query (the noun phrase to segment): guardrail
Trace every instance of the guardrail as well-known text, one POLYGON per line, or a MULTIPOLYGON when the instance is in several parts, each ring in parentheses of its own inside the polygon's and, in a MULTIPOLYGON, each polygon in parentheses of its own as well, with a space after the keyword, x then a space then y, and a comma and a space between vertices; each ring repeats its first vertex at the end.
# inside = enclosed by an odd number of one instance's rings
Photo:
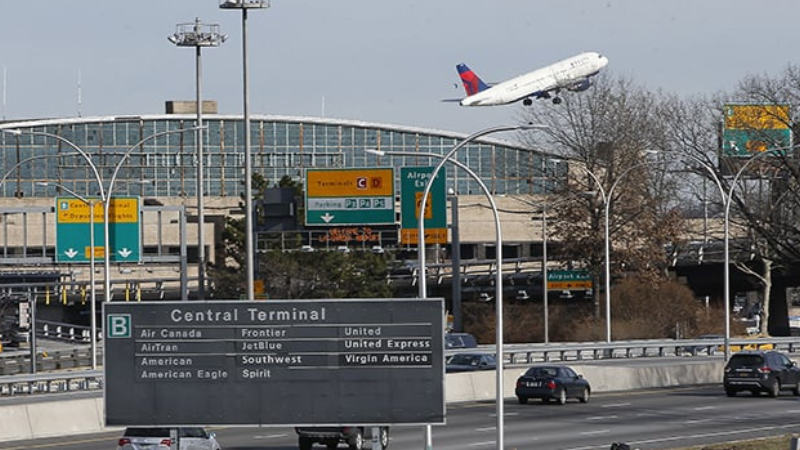
MULTIPOLYGON (((91 339, 91 327, 48 321, 36 321, 36 337, 80 343, 90 343, 91 339)), ((101 336, 101 333, 97 333, 101 336)))
POLYGON ((16 375, 0 377, 0 395, 7 396, 13 396, 19 394, 61 393, 65 392, 102 389, 103 383, 103 370, 81 370, 39 374, 16 375))
MULTIPOLYGON (((722 352, 723 339, 654 340, 640 340, 604 342, 513 344, 504 345, 504 362, 510 366, 523 365, 546 361, 577 361, 627 358, 711 355, 722 352)), ((4 355, 0 360, 0 380, 0 395, 33 394, 82 390, 101 389, 103 372, 95 370, 81 370, 77 368, 91 365, 91 350, 85 346, 70 349, 38 353, 37 358, 37 369, 48 373, 23 374, 30 369, 30 355, 20 351, 12 355, 4 355), (63 371, 69 368, 74 370, 63 371)), ((792 353, 800 352, 800 337, 771 337, 767 338, 736 338, 728 340, 732 350, 766 348, 792 353)), ((483 345, 477 348, 465 349, 453 349, 445 351, 446 356, 459 353, 482 352, 494 353, 494 345, 483 345)))

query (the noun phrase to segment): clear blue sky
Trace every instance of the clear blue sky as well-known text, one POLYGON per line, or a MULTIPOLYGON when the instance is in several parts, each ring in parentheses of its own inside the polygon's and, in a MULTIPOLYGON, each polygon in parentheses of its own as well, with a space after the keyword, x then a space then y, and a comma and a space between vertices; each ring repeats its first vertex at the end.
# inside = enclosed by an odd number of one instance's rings
MULTIPOLYGON (((519 116, 521 105, 484 108, 465 108, 439 100, 464 95, 453 66, 465 61, 486 81, 497 82, 582 51, 598 51, 610 57, 609 72, 631 78, 647 87, 682 94, 705 94, 732 89, 746 74, 779 74, 789 63, 798 63, 796 22, 800 17, 800 1, 792 0, 509 0, 478 1, 470 0, 272 0, 271 8, 249 12, 248 37, 252 113, 331 117, 466 132, 512 122, 519 116)), ((200 20, 218 24, 230 37, 222 47, 204 50, 204 98, 218 100, 220 113, 241 114, 241 16, 239 11, 219 10, 217 0, 38 0, 4 0, 0 7, 0 66, 6 69, 4 116, 9 119, 103 115, 163 113, 165 100, 193 100, 194 96, 194 49, 176 47, 166 40, 178 23, 200 20), (78 73, 82 83, 80 108, 78 104, 78 73)))

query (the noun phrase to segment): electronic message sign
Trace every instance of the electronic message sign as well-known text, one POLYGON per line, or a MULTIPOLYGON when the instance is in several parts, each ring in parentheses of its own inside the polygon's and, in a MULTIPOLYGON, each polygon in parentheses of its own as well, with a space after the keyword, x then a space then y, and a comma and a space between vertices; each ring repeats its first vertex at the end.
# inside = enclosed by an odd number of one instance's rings
POLYGON ((300 300, 126 303, 104 302, 106 424, 110 426, 149 425, 344 425, 443 424, 445 415, 443 338, 444 308, 442 299, 300 300))

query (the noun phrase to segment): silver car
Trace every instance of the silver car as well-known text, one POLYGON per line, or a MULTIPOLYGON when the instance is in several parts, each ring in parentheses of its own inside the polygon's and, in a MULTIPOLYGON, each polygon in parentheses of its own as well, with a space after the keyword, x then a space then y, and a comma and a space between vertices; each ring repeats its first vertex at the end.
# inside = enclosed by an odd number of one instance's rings
POLYGON ((138 427, 128 427, 118 441, 117 450, 169 450, 173 448, 179 450, 222 450, 214 432, 209 432, 201 427, 160 428, 138 427), (176 440, 174 448, 172 439, 176 440))

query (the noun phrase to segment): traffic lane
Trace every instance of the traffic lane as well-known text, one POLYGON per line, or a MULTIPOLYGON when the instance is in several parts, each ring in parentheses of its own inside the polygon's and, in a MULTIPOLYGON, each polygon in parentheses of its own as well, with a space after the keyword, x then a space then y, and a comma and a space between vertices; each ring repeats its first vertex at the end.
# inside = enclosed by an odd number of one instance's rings
MULTIPOLYGON (((529 405, 515 405, 508 403, 505 409, 505 443, 508 448, 528 448, 532 446, 554 449, 576 450, 608 447, 613 442, 622 441, 642 448, 663 449, 779 435, 800 430, 800 423, 796 413, 800 411, 800 400, 789 396, 776 399, 764 397, 727 398, 718 385, 711 387, 667 389, 597 395, 587 404, 580 404, 572 400, 563 406, 532 401, 529 405)), ((468 434, 473 448, 491 448, 496 438, 496 429, 487 425, 497 420, 488 407, 484 413, 488 420, 483 428, 474 424, 471 431, 463 428, 462 433, 468 434)), ((439 436, 435 441, 441 443, 447 440, 439 436)))
MULTIPOLYGON (((597 394, 585 405, 571 400, 563 406, 532 401, 527 405, 518 405, 515 400, 508 399, 504 406, 505 443, 507 448, 544 448, 570 450, 608 449, 611 442, 620 441, 651 450, 656 450, 778 435, 800 431, 800 399, 786 396, 776 399, 743 395, 731 399, 725 396, 720 385, 692 388, 680 388, 597 394)), ((434 447, 438 450, 489 449, 494 447, 496 440, 496 405, 491 402, 453 405, 448 406, 446 426, 432 426, 434 447)), ((225 450, 280 450, 297 449, 297 437, 291 427, 212 427, 225 450)), ((0 443, 0 449, 9 450, 56 448, 70 450, 96 450, 114 448, 122 430, 109 432, 52 439, 0 443)), ((425 447, 424 426, 391 428, 391 450, 417 450, 425 447)))

